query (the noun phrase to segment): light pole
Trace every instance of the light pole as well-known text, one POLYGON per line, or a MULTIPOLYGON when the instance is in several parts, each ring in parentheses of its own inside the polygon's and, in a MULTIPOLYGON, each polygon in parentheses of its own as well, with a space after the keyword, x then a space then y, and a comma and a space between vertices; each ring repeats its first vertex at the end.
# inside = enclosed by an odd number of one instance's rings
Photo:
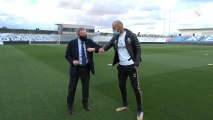
POLYGON ((165 35, 165 10, 164 13, 164 31, 163 29, 164 33, 164 37, 165 35))
POLYGON ((100 34, 98 30, 97 33, 97 45, 99 41, 99 34, 100 34))
POLYGON ((168 21, 168 35, 170 35, 170 30, 171 26, 170 28, 171 20, 170 21, 171 17, 171 11, 170 10, 168 11, 164 11, 164 36, 166 36, 166 24, 168 21), (166 12, 168 12, 168 18, 167 19, 169 20, 166 20, 166 12))
POLYGON ((169 34, 168 34, 170 37, 170 22, 171 12, 170 14, 171 11, 169 9, 168 13, 169 11, 169 22, 168 20, 169 24, 169 34))

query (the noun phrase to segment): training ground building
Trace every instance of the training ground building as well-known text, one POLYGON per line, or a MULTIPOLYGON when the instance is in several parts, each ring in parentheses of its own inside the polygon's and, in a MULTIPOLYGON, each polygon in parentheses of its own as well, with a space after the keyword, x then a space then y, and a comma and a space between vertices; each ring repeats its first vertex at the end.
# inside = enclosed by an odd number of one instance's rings
POLYGON ((84 25, 70 24, 56 24, 58 27, 58 34, 67 35, 76 35, 76 33, 77 29, 81 27, 85 28, 89 36, 90 35, 94 35, 95 33, 95 27, 94 26, 84 25))
POLYGON ((179 36, 206 36, 213 35, 213 28, 192 28, 190 29, 178 29, 179 31, 179 36))

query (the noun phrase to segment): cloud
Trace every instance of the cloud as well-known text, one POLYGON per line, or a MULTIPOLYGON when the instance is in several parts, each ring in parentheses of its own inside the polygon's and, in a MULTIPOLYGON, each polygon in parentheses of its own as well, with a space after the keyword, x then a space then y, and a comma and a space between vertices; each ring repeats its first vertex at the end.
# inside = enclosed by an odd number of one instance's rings
POLYGON ((199 3, 208 2, 212 2, 212 0, 180 0, 180 2, 182 2, 187 3, 185 2, 193 4, 194 3, 199 3))
POLYGON ((152 11, 156 11, 161 10, 161 7, 160 6, 146 5, 145 7, 145 5, 141 7, 140 10, 141 11, 150 11, 148 12, 152 11))
POLYGON ((111 33, 111 25, 113 21, 118 19, 123 21, 125 27, 132 29, 137 32, 141 31, 146 32, 155 32, 161 34, 165 22, 166 29, 169 29, 169 22, 171 26, 171 31, 175 32, 177 28, 183 27, 191 27, 195 26, 200 27, 213 27, 213 17, 209 13, 209 11, 212 11, 213 2, 209 0, 170 0, 172 1, 164 0, 159 1, 153 0, 122 0, 118 1, 112 0, 99 0, 101 1, 93 0, 20 0, 0 0, 0 26, 4 25, 8 25, 16 27, 22 26, 24 28, 33 28, 37 27, 47 29, 54 28, 55 24, 80 24, 91 25, 96 26, 97 30, 109 30, 111 33), (200 16, 196 16, 196 11, 199 12, 200 16))
POLYGON ((72 10, 73 9, 79 10, 86 11, 85 13, 91 15, 105 15, 122 14, 127 12, 131 9, 134 9, 135 5, 135 2, 129 2, 129 0, 123 0, 119 1, 111 0, 101 0, 103 1, 91 0, 87 1, 83 0, 63 0, 58 2, 58 7, 65 9, 64 8, 72 10))
POLYGON ((2 13, 0 13, 0 23, 4 23, 6 25, 10 25, 10 26, 14 25, 12 26, 17 25, 22 25, 22 23, 28 22, 26 20, 21 17, 15 17, 8 14, 2 13))

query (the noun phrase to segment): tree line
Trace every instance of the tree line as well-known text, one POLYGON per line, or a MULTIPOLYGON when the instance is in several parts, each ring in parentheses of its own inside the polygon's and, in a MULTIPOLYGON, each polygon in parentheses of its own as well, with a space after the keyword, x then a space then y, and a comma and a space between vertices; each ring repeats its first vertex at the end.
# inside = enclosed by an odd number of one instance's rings
POLYGON ((1 28, 0 29, 0 33, 17 33, 32 34, 58 34, 58 31, 50 30, 40 30, 39 28, 33 29, 35 30, 25 29, 14 29, 8 28, 4 26, 1 28))

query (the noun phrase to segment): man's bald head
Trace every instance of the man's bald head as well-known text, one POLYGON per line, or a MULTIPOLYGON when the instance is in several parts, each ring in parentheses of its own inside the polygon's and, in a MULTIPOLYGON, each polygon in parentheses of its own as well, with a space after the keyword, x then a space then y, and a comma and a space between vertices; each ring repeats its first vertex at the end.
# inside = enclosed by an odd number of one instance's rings
POLYGON ((113 30, 117 30, 118 32, 123 33, 124 31, 123 23, 119 20, 117 20, 112 23, 112 28, 113 30))
POLYGON ((119 20, 117 20, 113 22, 112 26, 119 27, 123 28, 123 23, 119 20))

